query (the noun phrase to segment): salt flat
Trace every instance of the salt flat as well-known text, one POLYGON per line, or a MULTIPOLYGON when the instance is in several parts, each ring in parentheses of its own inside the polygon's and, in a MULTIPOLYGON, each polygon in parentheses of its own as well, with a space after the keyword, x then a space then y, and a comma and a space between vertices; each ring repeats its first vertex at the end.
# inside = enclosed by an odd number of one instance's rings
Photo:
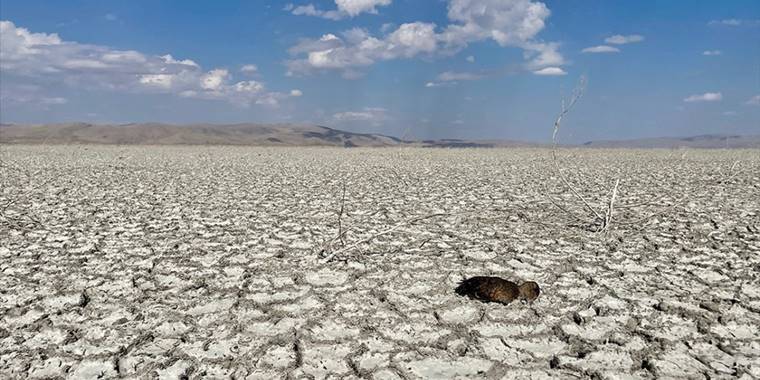
POLYGON ((419 378, 545 378, 760 377, 760 153, 756 150, 561 150, 558 155, 571 183, 596 207, 603 208, 615 179, 621 179, 612 226, 608 233, 595 233, 555 205, 585 217, 582 207, 557 177, 547 149, 486 149, 482 150, 112 146, 2 146, 0 174, 0 378, 17 378, 341 378, 410 379, 419 378), (452 290, 461 279, 474 274, 537 281, 544 292, 535 303, 483 304, 456 295, 452 290), (322 248, 332 240, 334 259, 326 263, 322 248), (335 239, 339 230, 346 231, 343 245, 335 239), (402 222, 437 213, 415 223, 402 222))

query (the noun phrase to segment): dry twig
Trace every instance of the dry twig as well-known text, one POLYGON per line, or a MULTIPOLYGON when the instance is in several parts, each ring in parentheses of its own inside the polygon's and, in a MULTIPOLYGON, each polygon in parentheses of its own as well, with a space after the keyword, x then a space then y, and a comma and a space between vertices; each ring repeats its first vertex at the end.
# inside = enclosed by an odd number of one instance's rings
MULTIPOLYGON (((561 124, 563 118, 567 115, 584 93, 587 81, 585 76, 582 76, 578 85, 573 91, 569 102, 566 106, 565 100, 562 99, 561 111, 555 122, 552 137, 552 150, 551 148, 552 159, 556 172, 560 179, 571 192, 595 218, 593 224, 602 224, 598 231, 600 232, 607 231, 612 220, 612 210, 617 193, 617 191, 620 180, 617 178, 611 198, 608 203, 606 212, 604 212, 604 216, 592 206, 570 182, 562 171, 557 158, 557 148, 558 142, 557 137, 561 124)), ((561 210, 579 220, 584 220, 580 216, 550 199, 551 202, 561 210)))
POLYGON ((390 233, 402 227, 413 224, 420 221, 436 217, 453 215, 450 213, 434 213, 409 219, 398 223, 392 227, 372 235, 357 242, 349 246, 346 246, 338 250, 330 252, 328 255, 323 258, 323 262, 327 263, 333 260, 338 255, 356 248, 364 244, 366 244, 379 237, 390 233))

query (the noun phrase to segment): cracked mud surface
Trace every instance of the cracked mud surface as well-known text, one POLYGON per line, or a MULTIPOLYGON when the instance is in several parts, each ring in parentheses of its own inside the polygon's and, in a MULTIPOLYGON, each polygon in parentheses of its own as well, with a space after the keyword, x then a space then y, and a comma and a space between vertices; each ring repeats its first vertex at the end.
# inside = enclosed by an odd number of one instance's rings
POLYGON ((760 378, 760 154, 756 151, 697 151, 569 150, 559 152, 569 178, 600 211, 616 177, 621 180, 611 232, 595 234, 554 206, 547 196, 577 215, 584 211, 554 174, 547 150, 475 150, 65 146, 0 146, 2 188, 0 194, 0 372, 1 378, 372 378, 377 379, 598 377, 760 378), (517 281, 536 280, 542 287, 542 296, 535 303, 483 304, 456 295, 452 290, 463 277, 492 274, 517 281), (347 188, 341 224, 348 246, 407 220, 432 213, 448 213, 398 228, 323 263, 319 249, 337 235, 342 183, 347 188))

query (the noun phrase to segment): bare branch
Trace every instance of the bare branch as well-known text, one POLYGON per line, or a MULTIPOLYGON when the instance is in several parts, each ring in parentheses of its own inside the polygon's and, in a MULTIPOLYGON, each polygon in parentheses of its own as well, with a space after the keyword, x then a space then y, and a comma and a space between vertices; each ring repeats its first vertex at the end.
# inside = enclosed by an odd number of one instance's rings
POLYGON ((586 77, 582 76, 578 85, 574 90, 569 103, 566 108, 564 98, 562 101, 562 109, 555 122, 552 137, 552 146, 551 153, 556 172, 564 184, 568 187, 575 197, 581 201, 584 205, 598 220, 603 221, 604 217, 574 188, 563 173, 559 165, 557 157, 556 150, 558 144, 557 135, 559 131, 563 117, 571 110, 582 96, 585 90, 586 82, 586 77))

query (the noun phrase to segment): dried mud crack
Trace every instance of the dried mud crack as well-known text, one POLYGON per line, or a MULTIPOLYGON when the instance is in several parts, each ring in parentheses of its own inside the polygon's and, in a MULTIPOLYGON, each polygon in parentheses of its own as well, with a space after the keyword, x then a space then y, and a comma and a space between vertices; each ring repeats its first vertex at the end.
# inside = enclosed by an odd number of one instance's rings
POLYGON ((614 177, 621 179, 614 221, 608 234, 592 233, 567 218, 547 197, 581 211, 553 172, 549 151, 538 149, 468 150, 194 147, 42 146, 1 145, 0 154, 0 377, 7 378, 330 378, 416 379, 425 378, 617 377, 760 378, 760 155, 755 151, 697 151, 575 150, 559 152, 568 177, 595 206, 603 205, 614 177), (498 276, 520 283, 531 279, 541 285, 541 295, 534 303, 482 304, 453 293, 461 279, 478 275, 498 276), (356 245, 325 264, 320 252, 331 239, 340 247, 356 245), (442 215, 406 225, 401 222, 434 214, 442 215), (725 175, 734 166, 742 172, 725 175))

